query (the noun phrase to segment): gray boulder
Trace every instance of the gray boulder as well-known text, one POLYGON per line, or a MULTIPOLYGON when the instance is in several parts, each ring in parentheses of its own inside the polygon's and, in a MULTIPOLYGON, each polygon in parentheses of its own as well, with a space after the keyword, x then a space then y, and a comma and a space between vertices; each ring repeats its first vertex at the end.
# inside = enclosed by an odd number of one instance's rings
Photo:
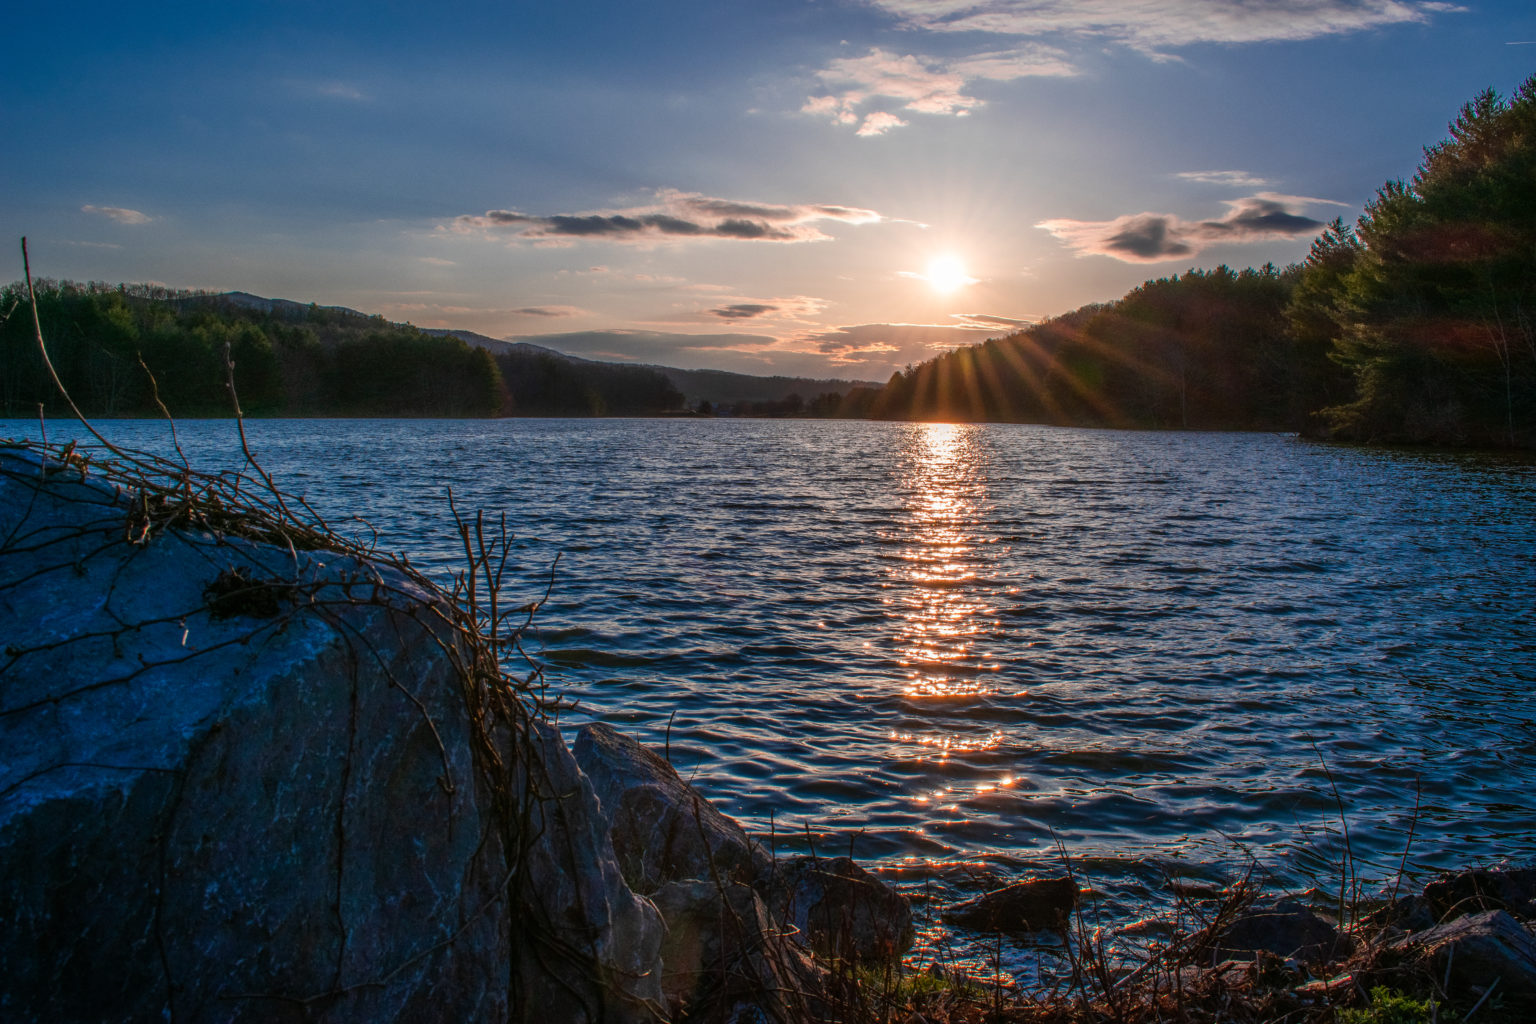
POLYGON ((449 656, 455 645, 432 595, 400 573, 331 552, 295 550, 204 530, 143 533, 145 501, 66 465, 0 446, 0 878, 0 1019, 64 1021, 331 1021, 498 1020, 534 1007, 553 1020, 646 1021, 660 1000, 658 912, 623 885, 594 796, 554 731, 536 721, 501 721, 484 737, 449 656), (533 794, 507 815, 506 790, 533 794), (496 775, 487 748, 511 769, 496 775))
POLYGON ((688 1021, 733 1020, 756 1004, 768 1020, 797 1021, 824 1002, 825 971, 813 963, 802 946, 822 955, 866 960, 894 958, 911 945, 914 933, 908 900, 846 857, 823 860, 798 858, 776 863, 765 849, 679 777, 663 757, 604 724, 582 727, 572 747, 576 760, 591 781, 611 826, 613 845, 627 881, 634 890, 652 897, 668 928, 663 958, 668 1007, 688 1021))
POLYGON ((1536 1000, 1536 939, 1528 928, 1504 910, 1491 910, 1464 916, 1398 941, 1392 948, 1407 959, 1429 968, 1437 978, 1448 968, 1453 982, 1486 990, 1497 981, 1501 992, 1528 1007, 1536 1000))
POLYGON ((781 1024, 806 1024, 824 1019, 826 973, 776 922, 755 890, 741 883, 725 883, 722 889, 711 879, 667 882, 653 897, 668 926, 662 954, 664 992, 676 1018, 695 1024, 726 1024, 771 1021, 781 1024))
POLYGON ((772 872, 772 858, 761 844, 751 839, 737 823, 714 808, 695 788, 682 780, 668 762, 643 745, 604 724, 594 723, 581 728, 572 747, 577 762, 592 784, 611 827, 613 846, 626 881, 635 892, 649 896, 671 881, 704 879, 755 884, 772 872))
POLYGON ((913 943, 915 935, 909 900, 846 856, 823 858, 802 856, 777 865, 774 875, 765 887, 769 907, 777 919, 794 929, 806 945, 823 957, 861 962, 888 962, 898 959, 913 943))

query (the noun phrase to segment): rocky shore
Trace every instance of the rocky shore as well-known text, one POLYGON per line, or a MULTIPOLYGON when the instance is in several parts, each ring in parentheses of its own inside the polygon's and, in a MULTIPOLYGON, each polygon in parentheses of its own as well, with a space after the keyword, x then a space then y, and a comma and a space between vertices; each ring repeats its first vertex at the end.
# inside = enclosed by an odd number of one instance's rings
POLYGON ((915 935, 908 899, 848 858, 775 858, 652 751, 604 724, 583 727, 569 747, 525 683, 504 673, 498 614, 478 611, 474 588, 450 594, 399 563, 308 527, 263 479, 208 478, 161 464, 93 466, 73 451, 0 444, 0 921, 0 1019, 66 1021, 646 1021, 1347 1020, 1389 990, 1511 1021, 1536 1007, 1536 869, 1479 869, 1445 877, 1364 917, 1341 921, 1296 898, 1265 899, 1244 888, 1134 969, 1110 965, 1076 913, 1078 879, 1030 879, 942 910, 952 927, 998 934, 1057 933, 1074 961, 1073 989, 1055 996, 982 988, 957 977, 917 985, 899 966, 915 935))
POLYGON ((830 963, 899 956, 913 941, 908 901, 847 858, 775 860, 653 753, 603 725, 583 729, 572 750, 512 679, 487 672, 446 594, 388 560, 318 546, 265 495, 234 509, 227 489, 172 479, 151 491, 136 474, 102 474, 74 454, 0 447, 0 751, 0 920, 0 1018, 42 1020, 624 1021, 748 1019, 746 1011, 785 1021, 822 1018, 830 963))

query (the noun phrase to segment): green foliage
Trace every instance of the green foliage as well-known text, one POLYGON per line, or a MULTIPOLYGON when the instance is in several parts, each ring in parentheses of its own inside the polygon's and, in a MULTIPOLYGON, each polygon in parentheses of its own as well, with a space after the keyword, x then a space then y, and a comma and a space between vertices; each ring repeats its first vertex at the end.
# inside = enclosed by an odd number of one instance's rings
POLYGON ((650 368, 573 360, 542 351, 515 350, 498 355, 495 360, 507 390, 507 412, 513 415, 536 416, 651 416, 682 409, 685 397, 662 372, 650 368))
POLYGON ((1454 1024, 1460 1018, 1455 1013, 1426 1000, 1420 1000, 1384 987, 1373 987, 1370 993, 1370 1004, 1363 1008, 1337 1010, 1338 1024, 1446 1024, 1454 1024))
POLYGON ((1333 318, 1336 358, 1353 375, 1354 398, 1328 411, 1335 436, 1368 441, 1524 446, 1536 444, 1536 160, 1536 79, 1533 75, 1508 102, 1488 90, 1466 105, 1450 127, 1449 138, 1431 147, 1412 180, 1385 183, 1358 222, 1359 243, 1337 272, 1325 259, 1309 260, 1306 276, 1317 279, 1332 301, 1313 305, 1333 318))
MULTIPOLYGON (((500 373, 489 354, 457 340, 341 310, 297 307, 292 311, 236 302, 227 297, 149 287, 36 281, 38 310, 53 363, 67 389, 85 414, 106 416, 159 415, 155 394, 175 416, 220 415, 232 412, 224 354, 233 362, 241 411, 258 415, 331 413, 348 415, 483 416, 497 414, 505 401, 500 373)), ((0 414, 31 415, 40 403, 55 414, 61 405, 37 351, 29 301, 23 284, 13 284, 0 291, 0 310, 14 311, 0 326, 0 414)))

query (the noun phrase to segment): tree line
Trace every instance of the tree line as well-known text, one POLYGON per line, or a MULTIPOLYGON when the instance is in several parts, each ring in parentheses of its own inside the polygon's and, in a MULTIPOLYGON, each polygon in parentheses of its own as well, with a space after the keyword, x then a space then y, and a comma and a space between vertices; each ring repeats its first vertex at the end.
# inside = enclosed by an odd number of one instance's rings
POLYGON ((1429 148, 1413 179, 1385 183, 1353 227, 1337 219, 1315 240, 1305 263, 1284 268, 1198 270, 1146 282, 1115 302, 1092 304, 980 345, 959 349, 897 373, 868 404, 868 414, 879 418, 1014 421, 1122 427, 1298 430, 1313 436, 1364 442, 1536 447, 1536 80, 1534 75, 1508 101, 1487 90, 1463 108, 1445 140, 1429 148))
MULTIPOLYGON (((228 295, 168 290, 161 286, 35 281, 37 308, 53 366, 81 412, 96 416, 157 416, 162 404, 175 416, 227 415, 232 411, 226 357, 232 362, 240 407, 252 415, 481 417, 496 415, 655 415, 681 408, 684 396, 658 371, 511 352, 495 356, 464 341, 341 309, 289 303, 251 304, 228 295)), ((0 413, 9 417, 34 415, 40 404, 53 416, 65 410, 38 350, 26 286, 15 282, 0 293, 0 413)))

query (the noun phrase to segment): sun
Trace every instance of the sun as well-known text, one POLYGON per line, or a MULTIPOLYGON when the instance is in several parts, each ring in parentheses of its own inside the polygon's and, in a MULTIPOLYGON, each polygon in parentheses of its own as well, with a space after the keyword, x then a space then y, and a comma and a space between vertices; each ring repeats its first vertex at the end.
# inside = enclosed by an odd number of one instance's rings
POLYGON ((969 285, 977 283, 977 279, 970 276, 960 258, 952 254, 942 254, 931 259, 927 266, 926 273, 922 275, 932 289, 941 294, 949 294, 969 285))

